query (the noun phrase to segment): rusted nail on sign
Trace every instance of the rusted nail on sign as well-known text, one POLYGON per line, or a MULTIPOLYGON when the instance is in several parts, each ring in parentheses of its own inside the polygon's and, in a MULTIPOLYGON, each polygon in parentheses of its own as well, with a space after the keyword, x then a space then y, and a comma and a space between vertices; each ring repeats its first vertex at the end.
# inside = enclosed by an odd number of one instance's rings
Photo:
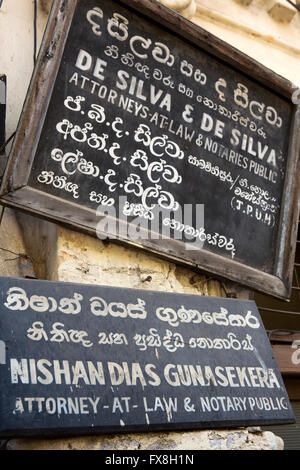
POLYGON ((115 1, 111 0, 55 0, 41 51, 1 190, 1 203, 98 236, 137 246, 164 257, 236 282, 281 298, 288 298, 290 293, 297 212, 297 172, 299 112, 292 100, 294 92, 292 84, 154 0, 115 1))
POLYGON ((68 435, 120 432, 195 429, 293 423, 294 415, 268 339, 254 301, 197 296, 130 289, 2 278, 0 282, 1 304, 0 329, 0 437, 68 435))

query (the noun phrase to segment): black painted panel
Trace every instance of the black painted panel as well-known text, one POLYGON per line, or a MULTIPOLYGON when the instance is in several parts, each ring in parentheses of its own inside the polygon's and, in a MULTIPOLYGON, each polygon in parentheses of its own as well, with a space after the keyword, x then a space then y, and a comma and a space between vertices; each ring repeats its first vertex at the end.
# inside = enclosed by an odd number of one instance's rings
POLYGON ((77 434, 178 429, 192 429, 239 426, 293 422, 293 414, 281 376, 255 303, 248 301, 119 288, 2 278, 0 282, 0 436, 77 434))

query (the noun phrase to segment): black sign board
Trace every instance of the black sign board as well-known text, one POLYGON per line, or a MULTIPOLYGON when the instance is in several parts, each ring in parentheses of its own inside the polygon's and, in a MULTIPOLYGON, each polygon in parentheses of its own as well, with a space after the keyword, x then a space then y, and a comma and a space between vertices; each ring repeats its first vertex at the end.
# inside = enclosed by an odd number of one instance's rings
POLYGON ((109 0, 78 0, 70 2, 55 0, 51 15, 0 194, 2 203, 101 237, 108 237, 143 248, 167 258, 282 298, 287 298, 290 292, 297 212, 296 179, 299 119, 298 107, 292 103, 293 88, 290 83, 175 13, 152 0, 132 0, 128 2, 109 0))
POLYGON ((108 287, 1 278, 0 287, 0 436, 46 435, 212 428, 269 424, 294 422, 294 415, 266 333, 254 302, 241 300, 108 287))

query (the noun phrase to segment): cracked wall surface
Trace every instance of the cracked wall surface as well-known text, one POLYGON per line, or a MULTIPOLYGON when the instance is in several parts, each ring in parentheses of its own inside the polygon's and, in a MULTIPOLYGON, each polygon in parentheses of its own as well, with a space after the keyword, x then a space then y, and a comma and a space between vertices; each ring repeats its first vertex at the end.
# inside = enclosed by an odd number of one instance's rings
MULTIPOLYGON (((45 265, 52 263, 52 270, 48 274, 48 279, 66 282, 124 287, 140 289, 213 296, 226 296, 226 290, 228 286, 200 273, 196 273, 190 270, 165 261, 133 248, 124 247, 110 242, 104 242, 93 237, 75 232, 64 228, 60 228, 52 224, 47 236, 47 222, 38 222, 41 227, 41 233, 45 234, 48 251, 45 257, 45 265), (55 253, 56 262, 52 261, 55 253)), ((259 428, 219 430, 184 432, 144 433, 106 435, 53 439, 18 439, 10 440, 7 445, 8 450, 169 450, 282 450, 284 445, 282 440, 270 432, 264 432, 259 428)), ((249 292, 241 290, 240 295, 244 296, 249 292)), ((30 246, 34 245, 32 233, 30 246)), ((23 225, 27 217, 23 216, 23 225)))

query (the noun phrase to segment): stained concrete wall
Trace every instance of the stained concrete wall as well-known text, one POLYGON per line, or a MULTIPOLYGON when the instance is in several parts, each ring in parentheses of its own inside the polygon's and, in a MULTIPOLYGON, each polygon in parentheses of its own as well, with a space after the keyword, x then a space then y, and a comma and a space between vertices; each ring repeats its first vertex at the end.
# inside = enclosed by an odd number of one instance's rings
POLYGON ((133 451, 145 450, 149 451, 174 450, 178 451, 201 450, 283 450, 283 443, 282 439, 267 431, 261 432, 260 428, 250 428, 248 429, 240 429, 228 431, 224 430, 212 431, 156 433, 138 434, 97 437, 91 437, 67 439, 55 439, 47 440, 35 439, 11 440, 8 444, 8 450, 106 450, 116 451, 120 450, 133 451))

